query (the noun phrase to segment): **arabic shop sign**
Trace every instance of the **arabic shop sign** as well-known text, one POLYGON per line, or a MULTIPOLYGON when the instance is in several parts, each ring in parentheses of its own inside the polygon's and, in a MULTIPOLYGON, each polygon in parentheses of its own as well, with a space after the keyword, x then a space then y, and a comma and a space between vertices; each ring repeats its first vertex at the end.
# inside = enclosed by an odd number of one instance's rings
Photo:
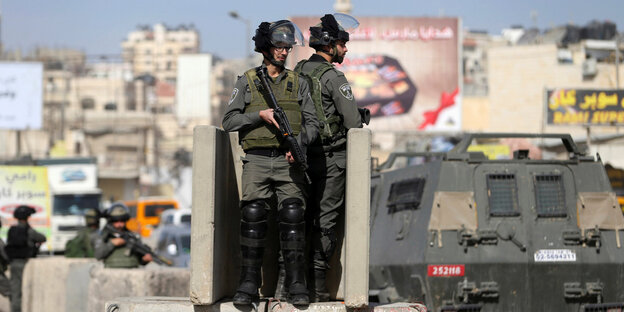
POLYGON ((546 99, 547 125, 601 125, 605 126, 624 125, 624 90, 588 89, 555 89, 546 91, 546 99))

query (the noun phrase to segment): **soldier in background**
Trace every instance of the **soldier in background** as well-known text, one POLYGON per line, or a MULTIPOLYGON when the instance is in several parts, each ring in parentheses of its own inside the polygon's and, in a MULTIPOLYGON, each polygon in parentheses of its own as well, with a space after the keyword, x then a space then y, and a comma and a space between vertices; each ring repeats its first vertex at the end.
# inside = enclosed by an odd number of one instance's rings
POLYGON ((358 27, 359 22, 349 15, 337 13, 333 15, 327 13, 321 20, 322 22, 310 28, 309 46, 315 49, 316 53, 307 60, 300 61, 295 68, 295 72, 301 73, 311 86, 311 92, 319 122, 319 138, 308 147, 309 176, 311 180, 311 189, 308 199, 309 208, 308 213, 312 219, 312 241, 313 247, 312 260, 314 283, 312 283, 312 302, 329 301, 329 294, 326 284, 326 272, 329 267, 329 261, 336 249, 338 219, 344 217, 346 166, 346 147, 347 131, 352 128, 362 128, 362 119, 349 84, 343 73, 335 68, 332 63, 342 63, 348 50, 346 44, 349 39, 349 34, 346 29, 358 27))
MULTIPOLYGON (((136 268, 152 261, 152 254, 141 255, 132 250, 132 246, 128 246, 123 238, 116 236, 105 228, 96 240, 94 254, 96 259, 103 261, 106 268, 136 268)), ((115 203, 106 211, 106 216, 108 224, 112 225, 116 230, 124 232, 130 232, 126 227, 126 223, 130 217, 128 209, 123 203, 115 203)))
MULTIPOLYGON (((238 131, 241 145, 246 154, 243 160, 240 238, 242 259, 241 279, 232 303, 239 305, 249 305, 258 298, 258 291, 261 281, 261 270, 266 236, 269 201, 273 196, 277 197, 277 209, 281 246, 285 268, 285 282, 289 302, 296 305, 307 305, 309 301, 305 278, 305 192, 306 184, 304 168, 294 163, 294 159, 282 140, 272 109, 267 102, 266 90, 260 87, 256 68, 251 68, 236 83, 222 122, 224 130, 231 132, 238 131)), ((295 73, 285 68, 284 63, 294 45, 303 43, 303 37, 296 25, 286 19, 271 23, 265 22, 260 24, 253 39, 255 43, 255 51, 263 55, 262 69, 266 68, 269 83, 277 101, 289 117, 293 133, 302 149, 317 136, 318 126, 306 82, 295 73)))
POLYGON ((29 258, 36 257, 38 251, 41 244, 46 241, 46 237, 40 233, 31 228, 28 222, 28 218, 35 213, 35 209, 25 205, 21 205, 14 210, 14 216, 19 222, 10 228, 8 232, 7 245, 5 249, 10 260, 11 310, 13 312, 17 312, 21 311, 22 283, 22 277, 24 268, 29 258))
POLYGON ((67 242, 65 249, 65 257, 72 258, 94 258, 94 250, 95 242, 99 236, 99 226, 100 214, 97 209, 87 209, 84 215, 86 226, 82 229, 78 231, 77 236, 67 242))
MULTIPOLYGON (((6 277, 5 272, 8 268, 10 260, 8 256, 5 251, 5 245, 4 241, 0 238, 0 295, 8 298, 10 295, 10 280, 6 277)), ((0 227, 1 229, 1 222, 0 227)))

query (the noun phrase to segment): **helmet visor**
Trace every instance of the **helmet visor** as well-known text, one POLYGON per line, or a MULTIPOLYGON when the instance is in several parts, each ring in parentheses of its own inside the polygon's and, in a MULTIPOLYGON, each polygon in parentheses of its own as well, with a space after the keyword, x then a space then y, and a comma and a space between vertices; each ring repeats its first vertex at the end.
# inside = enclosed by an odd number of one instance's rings
POLYGON ((350 32, 356 29, 359 25, 360 24, 358 20, 351 16, 346 14, 340 13, 334 13, 333 15, 337 22, 343 29, 344 31, 349 32, 350 32))
POLYGON ((270 28, 270 41, 273 46, 282 47, 289 46, 291 47, 297 45, 304 46, 304 42, 303 35, 299 28, 293 23, 287 20, 283 20, 274 23, 270 28))

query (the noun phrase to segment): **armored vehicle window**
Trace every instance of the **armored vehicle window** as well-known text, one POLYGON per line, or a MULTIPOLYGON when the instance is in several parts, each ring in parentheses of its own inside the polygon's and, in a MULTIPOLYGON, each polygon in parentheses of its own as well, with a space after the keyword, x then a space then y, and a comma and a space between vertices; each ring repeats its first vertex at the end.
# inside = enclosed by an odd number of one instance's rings
POLYGON ((393 183, 390 189, 387 206, 388 206, 388 213, 392 213, 408 209, 415 210, 419 208, 425 184, 425 178, 416 178, 414 179, 406 180, 393 183))
POLYGON ((534 183, 537 211, 538 217, 566 217, 564 189, 561 175, 534 175, 534 183))
POLYGON ((490 216, 500 217, 515 216, 520 215, 518 204, 516 180, 514 174, 488 174, 487 179, 488 197, 490 216))

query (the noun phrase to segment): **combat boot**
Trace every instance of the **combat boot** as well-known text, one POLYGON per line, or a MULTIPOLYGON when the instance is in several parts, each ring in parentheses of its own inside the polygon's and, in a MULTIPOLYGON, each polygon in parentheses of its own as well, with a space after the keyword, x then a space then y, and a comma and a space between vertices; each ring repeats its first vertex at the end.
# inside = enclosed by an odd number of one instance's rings
POLYGON ((258 290, 259 286, 260 274, 260 269, 253 267, 243 267, 242 270, 240 283, 235 295, 233 298, 233 304, 238 305, 251 305, 254 300, 258 300, 259 296, 258 290))
POLYGON ((267 226, 266 221, 267 214, 264 202, 260 201, 255 201, 244 204, 241 210, 241 218, 240 241, 242 261, 241 276, 239 286, 233 299, 234 305, 250 305, 253 301, 259 299, 258 291, 261 281, 261 271, 267 226))
POLYGON ((292 198, 285 200, 282 208, 279 213, 279 220, 280 242, 283 258, 285 273, 285 282, 288 293, 288 301, 294 305, 309 305, 309 297, 305 279, 305 259, 304 255, 305 241, 305 229, 304 210, 301 200, 292 198))
POLYGON ((326 302, 330 300, 330 295, 326 283, 326 269, 314 269, 314 287, 311 302, 326 302))

